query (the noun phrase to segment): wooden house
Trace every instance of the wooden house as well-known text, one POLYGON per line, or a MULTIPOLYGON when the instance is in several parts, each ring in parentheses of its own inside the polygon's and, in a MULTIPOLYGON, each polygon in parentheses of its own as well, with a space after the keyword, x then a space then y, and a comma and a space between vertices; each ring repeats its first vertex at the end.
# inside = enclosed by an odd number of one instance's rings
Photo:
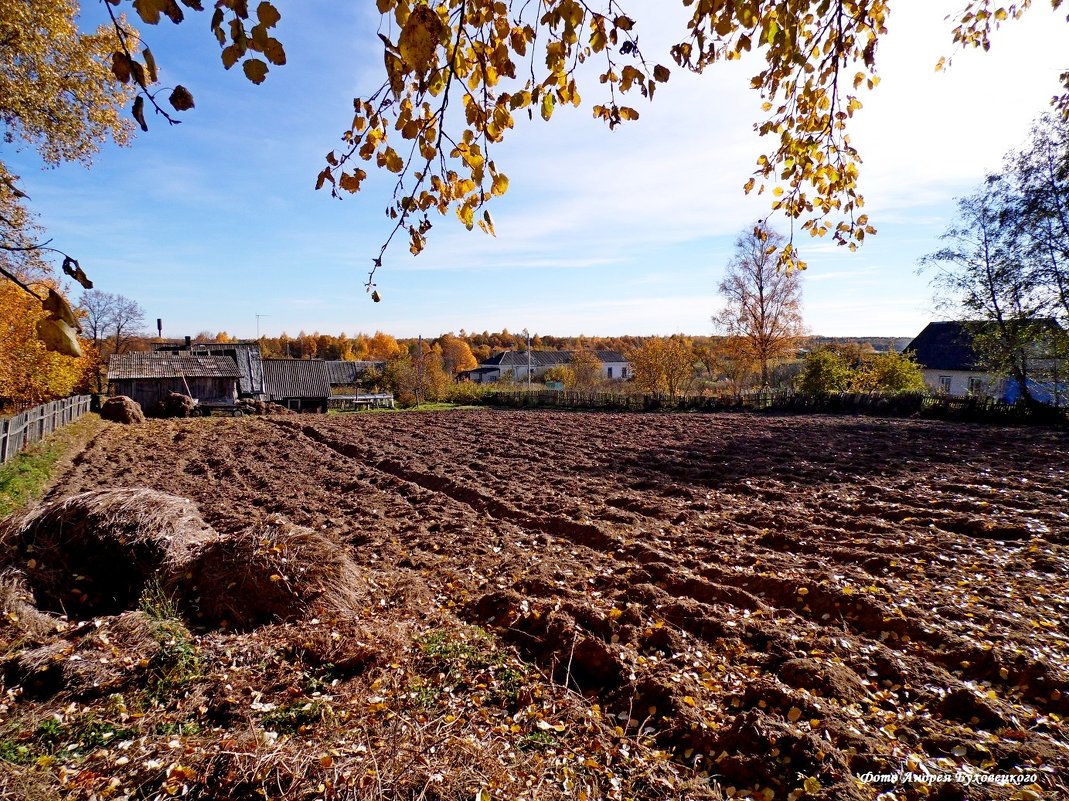
POLYGON ((239 397, 267 400, 265 389, 260 344, 256 341, 214 342, 194 342, 187 336, 184 343, 176 342, 158 344, 153 347, 158 352, 213 356, 227 356, 234 360, 240 373, 238 383, 239 397))
POLYGON ((293 410, 303 412, 326 412, 331 391, 324 360, 274 359, 264 359, 262 363, 266 393, 270 400, 293 410))
POLYGON ((188 395, 202 403, 217 404, 234 404, 238 396, 238 381, 240 374, 234 359, 224 356, 137 352, 112 355, 109 360, 107 377, 110 395, 126 395, 139 403, 143 409, 150 409, 160 400, 172 392, 188 395))

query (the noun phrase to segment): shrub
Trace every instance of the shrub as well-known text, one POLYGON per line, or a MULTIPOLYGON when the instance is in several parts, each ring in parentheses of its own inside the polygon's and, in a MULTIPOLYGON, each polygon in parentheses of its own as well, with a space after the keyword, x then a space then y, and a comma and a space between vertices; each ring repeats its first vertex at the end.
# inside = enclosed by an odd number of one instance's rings
POLYGON ((911 354, 892 352, 877 355, 865 361, 855 374, 851 382, 851 387, 854 391, 891 393, 914 392, 924 392, 925 386, 921 369, 911 354))
POLYGON ((824 395, 847 391, 851 384, 853 370, 845 358, 837 352, 827 349, 811 352, 806 356, 799 383, 799 389, 802 393, 812 395, 824 395))

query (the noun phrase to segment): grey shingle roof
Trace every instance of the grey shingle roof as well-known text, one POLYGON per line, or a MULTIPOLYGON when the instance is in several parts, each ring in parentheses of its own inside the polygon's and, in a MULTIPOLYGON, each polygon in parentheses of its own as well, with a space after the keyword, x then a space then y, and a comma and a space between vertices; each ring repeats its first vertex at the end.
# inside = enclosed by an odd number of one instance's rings
POLYGON ((158 352, 168 352, 176 354, 208 355, 215 356, 228 356, 234 359, 239 371, 239 389, 242 394, 259 394, 264 392, 264 381, 259 342, 193 342, 188 348, 182 343, 164 343, 156 345, 154 349, 158 352))
POLYGON ((240 373, 233 359, 225 356, 135 352, 114 355, 109 358, 107 380, 170 378, 201 378, 205 377, 222 378, 238 378, 240 373))
POLYGON ((324 360, 272 359, 264 359, 263 366, 266 393, 274 400, 293 398, 326 398, 331 395, 324 360))

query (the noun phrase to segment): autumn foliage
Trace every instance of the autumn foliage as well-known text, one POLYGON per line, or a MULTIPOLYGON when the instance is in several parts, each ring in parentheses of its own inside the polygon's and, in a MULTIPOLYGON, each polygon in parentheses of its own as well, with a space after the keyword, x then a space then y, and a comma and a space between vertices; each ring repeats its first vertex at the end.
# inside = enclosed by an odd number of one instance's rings
POLYGON ((37 322, 45 316, 40 304, 10 281, 0 280, 0 405, 31 405, 66 396, 84 388, 95 359, 95 353, 90 342, 82 340, 82 357, 74 358, 46 350, 45 344, 37 338, 37 322))
MULTIPOLYGON (((772 209, 791 221, 791 235, 778 249, 777 262, 788 269, 805 267, 793 245, 796 228, 853 248, 874 232, 858 190, 861 158, 848 136, 851 118, 862 108, 862 93, 878 86, 877 45, 886 34, 891 4, 885 0, 861 3, 800 0, 745 2, 684 2, 685 22, 666 51, 655 55, 640 48, 641 15, 631 16, 614 0, 598 3, 562 0, 517 4, 485 0, 446 0, 434 6, 415 0, 376 0, 384 68, 382 84, 353 99, 354 113, 315 181, 337 197, 360 191, 371 167, 396 175, 392 201, 386 211, 393 227, 374 262, 367 286, 372 291, 375 271, 395 234, 407 235, 410 252, 419 254, 433 225, 428 212, 454 213, 466 227, 496 232, 486 203, 507 191, 510 179, 491 154, 522 117, 550 120, 558 107, 583 105, 583 94, 596 94, 590 113, 612 128, 641 117, 633 98, 652 100, 658 87, 670 80, 673 68, 701 72, 718 62, 746 59, 756 67, 749 83, 763 101, 755 130, 767 142, 743 191, 770 192, 772 209), (578 68, 587 61, 596 67, 588 72, 578 68)), ((266 78, 270 65, 285 65, 286 51, 274 34, 282 17, 275 4, 265 0, 254 7, 246 0, 218 0, 209 23, 227 70, 240 63, 247 78, 258 85, 266 78)), ((1024 14, 1030 2, 995 8, 988 0, 971 0, 952 18, 951 46, 989 48, 991 33, 1003 22, 1024 14)), ((139 89, 132 111, 143 128, 146 100, 168 115, 155 101, 156 64, 147 47, 141 56, 131 48, 135 37, 125 37, 115 56, 115 75, 139 89)), ((133 0, 132 7, 145 23, 182 22, 188 9, 204 10, 196 0, 133 0)), ((1069 70, 1060 76, 1063 92, 1053 104, 1069 115, 1069 70)), ((184 87, 170 102, 178 112, 193 107, 192 95, 184 87)))

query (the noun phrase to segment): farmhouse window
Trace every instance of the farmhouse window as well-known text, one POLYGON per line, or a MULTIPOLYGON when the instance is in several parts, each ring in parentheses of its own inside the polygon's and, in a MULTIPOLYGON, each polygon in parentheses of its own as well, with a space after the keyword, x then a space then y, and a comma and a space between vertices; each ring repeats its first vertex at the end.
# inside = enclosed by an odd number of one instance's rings
POLYGON ((951 390, 951 386, 952 376, 939 376, 940 392, 949 394, 951 390))
POLYGON ((968 383, 968 393, 971 395, 980 395, 983 391, 983 382, 981 378, 974 377, 970 377, 968 383))
POLYGON ((607 367, 607 378, 613 378, 613 369, 610 365, 610 367, 607 367))

